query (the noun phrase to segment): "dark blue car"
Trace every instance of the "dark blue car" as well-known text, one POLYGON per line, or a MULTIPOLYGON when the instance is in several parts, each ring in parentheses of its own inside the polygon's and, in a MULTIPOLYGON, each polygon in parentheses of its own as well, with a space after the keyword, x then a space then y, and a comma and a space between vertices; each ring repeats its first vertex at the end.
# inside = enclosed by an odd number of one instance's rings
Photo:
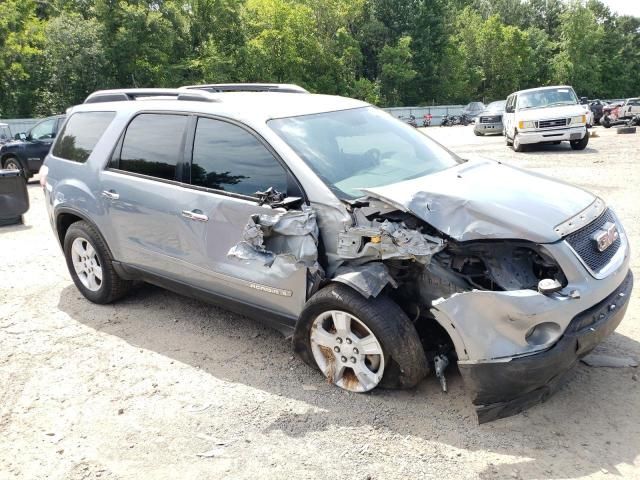
POLYGON ((23 171, 24 175, 28 178, 37 173, 45 158, 49 151, 54 140, 65 119, 65 115, 58 115, 43 119, 31 128, 28 132, 17 134, 15 140, 0 146, 0 167, 7 169, 19 169, 23 171))

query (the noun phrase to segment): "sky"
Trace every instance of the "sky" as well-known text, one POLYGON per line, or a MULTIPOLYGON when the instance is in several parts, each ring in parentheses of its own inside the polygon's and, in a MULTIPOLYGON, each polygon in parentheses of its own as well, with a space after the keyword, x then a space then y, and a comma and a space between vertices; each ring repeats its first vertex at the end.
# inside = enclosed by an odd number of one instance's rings
POLYGON ((631 15, 640 17, 640 0, 600 0, 605 4, 614 12, 623 15, 631 15))

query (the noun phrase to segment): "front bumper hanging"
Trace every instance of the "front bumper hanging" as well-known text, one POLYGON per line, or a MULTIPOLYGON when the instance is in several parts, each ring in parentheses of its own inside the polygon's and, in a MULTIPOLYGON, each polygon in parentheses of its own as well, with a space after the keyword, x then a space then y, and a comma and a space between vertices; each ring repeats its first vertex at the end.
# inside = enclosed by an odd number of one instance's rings
POLYGON ((538 403, 543 402, 561 385, 566 373, 584 356, 590 352, 594 347, 615 330, 624 316, 633 286, 633 276, 630 270, 618 288, 602 301, 574 317, 560 340, 549 349, 539 353, 512 359, 506 362, 493 362, 470 364, 459 364, 459 368, 467 388, 473 391, 474 397, 473 401, 480 424, 516 414, 538 403))

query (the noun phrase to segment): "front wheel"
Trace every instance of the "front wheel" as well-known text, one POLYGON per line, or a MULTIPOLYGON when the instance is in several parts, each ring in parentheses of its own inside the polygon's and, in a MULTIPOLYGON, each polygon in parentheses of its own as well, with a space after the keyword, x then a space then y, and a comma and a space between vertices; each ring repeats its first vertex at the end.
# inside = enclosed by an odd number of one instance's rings
POLYGON ((602 124, 604 128, 609 128, 611 127, 611 123, 609 118, 610 117, 606 116, 601 119, 601 124, 602 124))
POLYGON ((473 131, 476 136, 483 136, 483 133, 480 132, 474 129, 474 131, 473 131))
POLYGON ((589 132, 587 131, 582 139, 574 141, 570 141, 570 145, 573 150, 581 150, 585 149, 589 141, 589 132))
POLYGON ((422 345, 414 326, 400 307, 387 297, 366 299, 349 287, 339 284, 331 284, 317 293, 309 300, 300 316, 293 339, 295 350, 306 363, 321 370, 329 382, 349 391, 358 392, 367 392, 379 386, 389 388, 410 388, 415 386, 428 374, 428 365, 422 345))
POLYGON ((19 163, 17 159, 13 157, 10 157, 4 161, 4 168, 10 170, 22 170, 22 168, 19 163))
POLYGON ((514 136, 513 143, 513 150, 518 153, 523 151, 524 149, 524 145, 520 142, 519 137, 517 131, 514 136))

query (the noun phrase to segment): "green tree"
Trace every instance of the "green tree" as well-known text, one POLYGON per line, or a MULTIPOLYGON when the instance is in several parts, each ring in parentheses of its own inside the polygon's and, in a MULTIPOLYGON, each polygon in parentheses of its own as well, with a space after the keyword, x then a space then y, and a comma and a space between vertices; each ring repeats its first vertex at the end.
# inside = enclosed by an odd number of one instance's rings
POLYGON ((43 59, 46 65, 47 77, 46 82, 36 91, 39 101, 36 113, 43 115, 63 112, 68 106, 81 103, 89 92, 105 87, 109 83, 103 74, 106 70, 106 57, 102 44, 102 26, 94 19, 85 19, 77 13, 65 14, 51 20, 46 27, 46 38, 43 48, 43 59))
POLYGON ((381 72, 380 76, 381 86, 381 92, 386 105, 403 105, 403 94, 410 85, 410 82, 416 77, 417 73, 413 67, 411 46, 411 37, 401 37, 394 46, 387 45, 383 48, 379 59, 381 66, 381 72))

